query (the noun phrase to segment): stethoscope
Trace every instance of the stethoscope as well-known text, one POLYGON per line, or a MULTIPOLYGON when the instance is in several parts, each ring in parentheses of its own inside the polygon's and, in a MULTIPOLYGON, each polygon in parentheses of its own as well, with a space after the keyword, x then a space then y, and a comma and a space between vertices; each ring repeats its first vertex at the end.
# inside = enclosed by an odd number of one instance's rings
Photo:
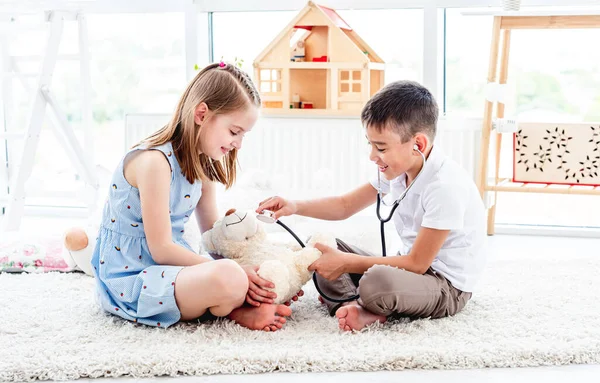
MULTIPOLYGON (((382 256, 386 258, 385 232, 384 227, 385 223, 389 222, 400 203, 406 196, 409 191, 422 173, 426 163, 426 157, 419 149, 416 143, 412 149, 416 151, 421 155, 423 162, 421 169, 415 178, 395 201, 392 205, 389 205, 385 203, 381 189, 381 173, 377 171, 377 192, 376 213, 377 217, 380 222, 380 231, 382 247, 382 256), (381 203, 386 206, 392 206, 387 218, 382 218, 380 211, 381 203)), ((307 247, 294 232, 286 225, 273 217, 273 212, 265 209, 263 212, 257 215, 257 219, 265 223, 276 223, 283 227, 288 233, 292 235, 302 248, 307 247)), ((342 303, 356 300, 360 297, 358 294, 347 298, 341 299, 332 298, 323 293, 318 284, 317 277, 317 273, 313 273, 313 278, 314 284, 318 292, 324 299, 338 303, 342 303)))

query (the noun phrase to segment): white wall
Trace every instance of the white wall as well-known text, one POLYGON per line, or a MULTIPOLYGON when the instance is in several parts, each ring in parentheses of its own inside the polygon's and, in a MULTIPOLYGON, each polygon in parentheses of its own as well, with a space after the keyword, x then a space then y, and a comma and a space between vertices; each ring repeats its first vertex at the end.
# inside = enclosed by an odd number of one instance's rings
MULTIPOLYGON (((349 190, 366 182, 376 175, 376 168, 368 159, 369 148, 363 128, 358 118, 280 118, 262 116, 259 120, 253 130, 245 137, 239 159, 241 170, 240 175, 253 174, 258 170, 265 173, 257 177, 270 179, 278 189, 295 191, 299 193, 334 194, 349 190)), ((446 154, 458 162, 475 178, 479 154, 481 119, 440 119, 436 141, 446 154)), ((128 147, 166 123, 169 119, 169 115, 127 115, 125 145, 128 147)))

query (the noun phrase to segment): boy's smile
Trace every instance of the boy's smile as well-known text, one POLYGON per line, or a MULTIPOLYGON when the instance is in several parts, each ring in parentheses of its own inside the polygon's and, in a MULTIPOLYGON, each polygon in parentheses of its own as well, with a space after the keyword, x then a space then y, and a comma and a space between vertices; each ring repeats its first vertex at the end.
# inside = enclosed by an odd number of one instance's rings
POLYGON ((413 179, 419 171, 422 165, 421 157, 413 148, 415 142, 423 139, 420 137, 416 137, 403 143, 399 134, 389 128, 385 128, 380 131, 374 128, 369 126, 366 130, 367 139, 371 147, 370 158, 378 167, 378 169, 388 181, 396 178, 405 173, 408 175, 409 179, 413 179))

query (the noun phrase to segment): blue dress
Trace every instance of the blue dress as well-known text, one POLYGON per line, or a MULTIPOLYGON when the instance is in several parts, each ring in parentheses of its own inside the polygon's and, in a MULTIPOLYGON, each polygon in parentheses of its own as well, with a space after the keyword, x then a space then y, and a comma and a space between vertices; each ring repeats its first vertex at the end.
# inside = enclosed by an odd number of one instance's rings
MULTIPOLYGON (((112 178, 108 199, 103 211, 103 215, 92 259, 92 264, 96 278, 98 298, 103 309, 110 313, 131 321, 152 326, 167 327, 179 321, 181 315, 174 296, 176 276, 183 267, 156 264, 150 254, 143 226, 139 190, 128 183, 124 176, 123 167, 126 155, 121 161, 112 178)), ((161 150, 171 167, 170 200, 169 205, 172 230, 172 238, 175 243, 192 250, 188 243, 183 239, 184 224, 193 212, 201 195, 201 182, 189 183, 182 172, 173 150, 172 143, 168 143, 150 149, 161 150)), ((138 146, 131 151, 147 148, 138 146)))

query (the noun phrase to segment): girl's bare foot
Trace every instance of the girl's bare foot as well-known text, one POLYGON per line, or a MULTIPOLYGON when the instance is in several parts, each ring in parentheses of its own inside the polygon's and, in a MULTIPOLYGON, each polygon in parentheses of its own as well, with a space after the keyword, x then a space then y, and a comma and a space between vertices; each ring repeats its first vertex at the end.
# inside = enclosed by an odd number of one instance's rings
POLYGON ((286 321, 285 317, 291 315, 291 309, 284 305, 263 304, 257 307, 244 306, 234 310, 227 317, 242 326, 252 330, 276 331, 282 328, 286 321))
POLYGON ((352 302, 339 308, 336 313, 338 320, 340 329, 345 331, 360 330, 366 326, 375 322, 385 323, 387 317, 383 316, 377 315, 366 310, 356 302, 352 302))

